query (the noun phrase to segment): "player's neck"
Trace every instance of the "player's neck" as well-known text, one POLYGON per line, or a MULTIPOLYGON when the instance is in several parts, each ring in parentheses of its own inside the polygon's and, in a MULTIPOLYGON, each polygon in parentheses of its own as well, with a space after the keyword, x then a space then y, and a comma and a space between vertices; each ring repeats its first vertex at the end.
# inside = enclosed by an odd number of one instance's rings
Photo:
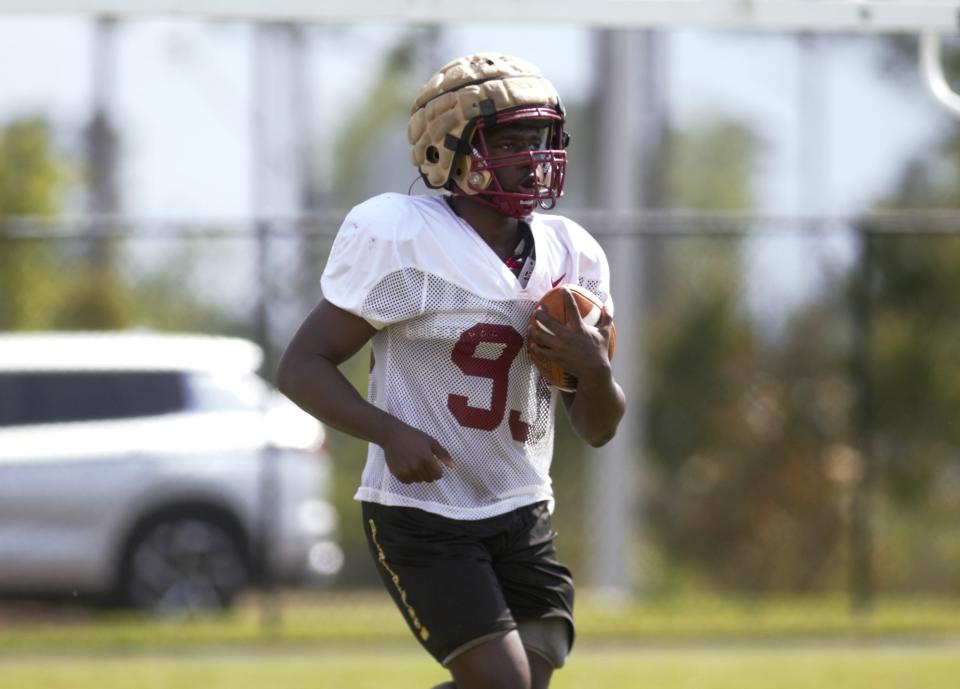
POLYGON ((505 216, 490 207, 463 196, 448 196, 448 202, 455 213, 472 227, 483 240, 504 260, 511 256, 518 241, 519 222, 514 218, 505 216))

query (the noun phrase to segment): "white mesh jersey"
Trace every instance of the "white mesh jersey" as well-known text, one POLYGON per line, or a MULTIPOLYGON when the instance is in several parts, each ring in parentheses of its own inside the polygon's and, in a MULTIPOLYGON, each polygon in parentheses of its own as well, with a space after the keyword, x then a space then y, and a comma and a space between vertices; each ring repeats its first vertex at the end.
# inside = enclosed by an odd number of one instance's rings
POLYGON ((371 443, 356 499, 384 504, 414 507, 456 519, 482 519, 542 500, 553 501, 550 476, 556 394, 543 380, 527 355, 525 339, 528 321, 539 298, 555 284, 576 283, 591 291, 612 310, 607 259, 598 243, 579 225, 561 216, 534 214, 529 220, 537 253, 534 271, 525 287, 473 229, 453 213, 442 197, 380 194, 351 210, 339 230, 321 280, 325 300, 364 319, 379 330, 373 337, 369 395, 371 403, 439 440, 457 464, 434 483, 401 484, 387 469, 382 448, 371 443))

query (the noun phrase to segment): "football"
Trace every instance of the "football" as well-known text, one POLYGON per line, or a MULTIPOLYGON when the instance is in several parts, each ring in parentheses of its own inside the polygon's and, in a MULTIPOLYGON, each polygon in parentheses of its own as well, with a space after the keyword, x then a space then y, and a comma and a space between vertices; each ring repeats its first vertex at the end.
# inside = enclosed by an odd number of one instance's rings
MULTIPOLYGON (((584 323, 590 327, 595 327, 600 320, 605 306, 589 291, 573 284, 564 284, 551 289, 537 302, 537 307, 541 307, 554 318, 562 322, 566 323, 566 314, 563 294, 567 290, 572 294, 584 323)), ((554 362, 544 359, 530 352, 531 359, 547 382, 558 389, 567 392, 573 392, 577 385, 577 379, 554 362)), ((616 343, 616 328, 611 324, 608 355, 612 360, 616 343)), ((528 328, 537 327, 553 335, 550 330, 536 319, 532 313, 529 322, 528 328)))

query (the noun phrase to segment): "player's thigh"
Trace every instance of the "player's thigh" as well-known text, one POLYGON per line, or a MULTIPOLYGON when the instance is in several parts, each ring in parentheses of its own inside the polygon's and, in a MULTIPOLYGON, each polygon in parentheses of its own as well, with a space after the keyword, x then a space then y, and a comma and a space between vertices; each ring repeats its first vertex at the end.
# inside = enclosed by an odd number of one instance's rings
MULTIPOLYGON (((555 534, 545 503, 525 507, 523 528, 511 540, 511 549, 495 559, 493 565, 505 599, 515 619, 519 622, 559 619, 565 622, 568 652, 573 643, 574 631, 573 613, 574 597, 574 585, 570 570, 559 561, 554 544, 555 534)), ((552 638, 551 652, 547 657, 553 657, 561 666, 566 654, 553 647, 563 645, 555 642, 552 638)))
POLYGON ((370 503, 363 503, 365 530, 373 557, 384 584, 417 639, 437 661, 445 665, 456 655, 495 637, 502 636, 516 628, 516 623, 507 605, 486 551, 459 525, 447 519, 409 508, 386 507, 370 503))

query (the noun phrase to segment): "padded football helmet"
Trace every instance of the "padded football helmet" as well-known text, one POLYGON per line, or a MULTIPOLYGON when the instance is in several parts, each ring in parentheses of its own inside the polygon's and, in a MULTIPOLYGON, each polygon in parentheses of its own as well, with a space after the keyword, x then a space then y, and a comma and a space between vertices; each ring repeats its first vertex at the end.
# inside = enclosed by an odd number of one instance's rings
POLYGON ((425 84, 413 105, 408 126, 408 140, 412 147, 411 159, 429 188, 446 188, 456 194, 473 197, 509 217, 524 218, 536 207, 551 209, 562 194, 566 165, 565 148, 569 138, 564 131, 564 112, 557 91, 532 64, 511 56, 495 53, 481 53, 455 60, 443 67, 425 84), (542 147, 535 150, 510 151, 501 155, 487 150, 486 135, 495 127, 522 124, 546 129, 546 136, 542 147), (496 175, 497 170, 506 167, 529 167, 531 174, 521 189, 504 189, 496 175))

